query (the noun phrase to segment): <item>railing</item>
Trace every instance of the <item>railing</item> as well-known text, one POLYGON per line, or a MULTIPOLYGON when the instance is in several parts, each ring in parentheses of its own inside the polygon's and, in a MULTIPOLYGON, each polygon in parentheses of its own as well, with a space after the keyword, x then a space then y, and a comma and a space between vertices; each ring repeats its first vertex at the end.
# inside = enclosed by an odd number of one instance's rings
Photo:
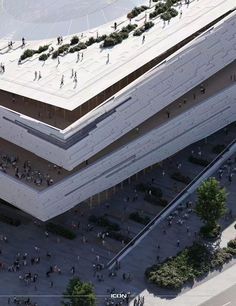
POLYGON ((106 268, 110 268, 119 258, 122 255, 130 248, 134 245, 136 241, 144 235, 156 222, 160 217, 164 215, 164 213, 168 211, 186 192, 198 181, 200 177, 204 174, 217 162, 222 158, 225 153, 229 151, 232 146, 236 144, 236 139, 235 139, 207 166, 183 189, 165 208, 148 223, 131 241, 112 259, 107 263, 106 268))

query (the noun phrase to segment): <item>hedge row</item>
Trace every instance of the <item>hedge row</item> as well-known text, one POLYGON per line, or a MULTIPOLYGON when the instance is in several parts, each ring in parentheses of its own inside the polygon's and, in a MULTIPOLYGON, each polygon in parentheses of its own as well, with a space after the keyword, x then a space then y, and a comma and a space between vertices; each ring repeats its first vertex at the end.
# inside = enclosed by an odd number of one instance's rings
POLYGON ((21 223, 21 221, 19 219, 10 217, 5 215, 2 215, 1 213, 0 218, 0 222, 1 222, 11 225, 15 226, 19 226, 21 223))
POLYGON ((46 224, 46 229, 47 231, 61 236, 68 239, 72 240, 76 238, 76 234, 72 231, 60 225, 56 224, 50 222, 46 224))
POLYGON ((141 13, 148 9, 150 7, 143 5, 139 7, 134 7, 136 8, 132 9, 132 11, 127 14, 127 18, 130 19, 131 19, 137 16, 141 13))
POLYGON ((187 185, 188 184, 191 182, 191 178, 187 176, 182 175, 180 172, 176 172, 172 174, 171 177, 171 178, 175 180, 183 183, 187 185))
POLYGON ((101 46, 102 48, 111 47, 116 45, 122 42, 123 40, 128 38, 129 37, 129 33, 134 30, 137 26, 137 24, 130 24, 122 28, 121 31, 112 33, 104 39, 104 43, 101 46))
POLYGON ((174 289, 179 289, 183 287, 186 282, 193 282, 197 278, 202 276, 208 273, 212 270, 222 267, 224 263, 225 263, 232 259, 236 252, 236 241, 234 240, 233 242, 229 242, 227 248, 223 248, 212 252, 204 245, 199 244, 195 243, 190 247, 186 248, 174 257, 168 259, 160 265, 154 265, 146 270, 145 274, 149 281, 163 288, 174 289))
POLYGON ((206 160, 201 158, 195 157, 191 155, 188 159, 188 161, 194 164, 195 164, 205 167, 209 165, 210 163, 210 161, 206 160))
POLYGON ((91 215, 88 220, 93 223, 99 226, 104 227, 109 231, 119 231, 120 229, 120 228, 119 224, 112 222, 106 217, 105 216, 99 217, 94 216, 96 215, 91 215))
POLYGON ((154 23, 151 21, 147 22, 144 24, 145 25, 135 30, 133 35, 135 36, 139 36, 143 34, 143 33, 149 29, 154 26, 154 23))
POLYGON ((28 49, 24 51, 24 53, 20 56, 20 60, 22 61, 26 59, 27 58, 31 57, 35 54, 39 54, 48 50, 49 46, 50 45, 43 45, 45 46, 41 46, 36 50, 32 49, 28 49))
POLYGON ((130 219, 136 222, 140 223, 144 225, 146 225, 150 222, 150 218, 147 216, 143 216, 138 213, 138 212, 134 212, 129 215, 129 219, 130 219))
POLYGON ((150 13, 149 17, 152 18, 157 17, 155 16, 161 15, 161 18, 164 20, 169 20, 173 17, 177 16, 178 15, 178 11, 170 6, 174 5, 173 4, 177 2, 178 1, 171 1, 167 0, 166 3, 160 2, 155 6, 155 10, 154 11, 150 13))

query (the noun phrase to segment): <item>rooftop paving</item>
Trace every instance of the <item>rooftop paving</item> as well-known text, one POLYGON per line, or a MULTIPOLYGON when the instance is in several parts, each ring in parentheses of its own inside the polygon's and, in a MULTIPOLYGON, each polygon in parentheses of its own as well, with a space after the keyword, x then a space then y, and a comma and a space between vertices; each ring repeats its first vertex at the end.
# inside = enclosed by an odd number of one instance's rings
MULTIPOLYGON (((142 37, 136 37, 132 35, 120 44, 110 49, 101 49, 98 43, 94 44, 83 51, 83 55, 77 63, 77 53, 68 54, 64 56, 60 56, 60 65, 57 60, 49 59, 44 63, 38 60, 38 55, 35 55, 24 63, 18 65, 19 58, 25 49, 36 49, 41 45, 50 44, 50 47, 58 48, 56 39, 52 39, 41 41, 31 41, 24 35, 26 42, 26 46, 22 49, 21 42, 15 41, 11 50, 7 47, 9 40, 0 40, 0 60, 5 66, 5 72, 0 75, 1 84, 0 89, 11 92, 62 108, 72 110, 90 99, 130 73, 143 65, 172 46, 189 36, 215 19, 231 9, 235 6, 234 0, 217 0, 209 2, 208 0, 203 0, 199 1, 192 1, 189 6, 184 4, 175 8, 182 12, 181 18, 177 17, 172 19, 169 25, 163 26, 163 22, 159 17, 154 20, 155 26, 146 33, 145 43, 142 43, 142 37), (72 69, 77 72, 78 80, 76 85, 71 77, 72 69), (42 78, 35 80, 35 71, 41 72, 42 78), (60 87, 62 75, 64 75, 64 85, 60 87), (107 60, 109 53, 109 62, 107 60)), ((92 33, 86 32, 81 39, 82 42, 93 36, 108 34, 114 31, 111 24, 101 27, 92 33)), ((136 23, 140 26, 144 24, 145 18, 145 12, 132 20, 132 23, 136 23)), ((125 16, 117 30, 129 23, 125 16)), ((71 35, 64 38, 63 43, 70 43, 71 35)))

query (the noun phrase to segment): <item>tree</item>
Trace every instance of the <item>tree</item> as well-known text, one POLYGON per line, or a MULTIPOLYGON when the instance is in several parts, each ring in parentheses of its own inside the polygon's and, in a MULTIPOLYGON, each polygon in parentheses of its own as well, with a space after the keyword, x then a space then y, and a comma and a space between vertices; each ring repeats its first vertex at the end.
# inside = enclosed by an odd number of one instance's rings
POLYGON ((82 282, 81 282, 79 278, 73 278, 75 279, 71 279, 64 294, 65 298, 70 300, 70 305, 73 306, 94 306, 95 304, 95 299, 96 301, 95 294, 93 288, 93 287, 90 283, 82 282))
POLYGON ((197 189, 198 199, 196 206, 196 212, 199 217, 204 221, 205 225, 202 229, 202 233, 212 232, 220 228, 218 222, 219 219, 225 214, 227 210, 226 205, 227 194, 225 188, 221 188, 219 182, 215 178, 211 178, 203 182, 201 186, 197 189))

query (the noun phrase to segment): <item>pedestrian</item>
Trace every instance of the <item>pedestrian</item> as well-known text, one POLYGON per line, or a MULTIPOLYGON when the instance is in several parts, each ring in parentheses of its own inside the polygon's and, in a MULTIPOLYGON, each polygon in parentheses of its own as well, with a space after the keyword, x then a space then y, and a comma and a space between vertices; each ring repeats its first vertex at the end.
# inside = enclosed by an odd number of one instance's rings
POLYGON ((83 61, 84 55, 82 51, 81 57, 81 61, 83 61))
POLYGON ((35 73, 35 81, 37 78, 37 71, 35 71, 34 75, 35 73))
POLYGON ((61 80, 60 86, 62 87, 64 84, 64 75, 62 75, 61 80))
POLYGON ((167 115, 167 118, 170 118, 170 112, 168 111, 166 111, 167 115))
POLYGON ((177 247, 181 246, 180 245, 180 241, 178 239, 177 241, 177 247))
POLYGON ((109 52, 107 55, 107 63, 109 63, 110 57, 109 52))
POLYGON ((40 70, 38 74, 38 79, 41 79, 42 78, 40 70))
POLYGON ((116 32, 117 28, 117 24, 118 23, 114 22, 114 29, 116 32))
POLYGON ((142 40, 142 45, 145 41, 145 35, 143 35, 142 40))
POLYGON ((22 46, 25 46, 25 39, 26 38, 22 37, 22 46))
POLYGON ((71 78, 75 77, 74 76, 74 69, 72 68, 71 78))
POLYGON ((57 58, 58 62, 58 66, 60 64, 60 60, 58 56, 57 58))
POLYGON ((77 55, 77 62, 79 62, 80 58, 80 52, 78 52, 77 55))

